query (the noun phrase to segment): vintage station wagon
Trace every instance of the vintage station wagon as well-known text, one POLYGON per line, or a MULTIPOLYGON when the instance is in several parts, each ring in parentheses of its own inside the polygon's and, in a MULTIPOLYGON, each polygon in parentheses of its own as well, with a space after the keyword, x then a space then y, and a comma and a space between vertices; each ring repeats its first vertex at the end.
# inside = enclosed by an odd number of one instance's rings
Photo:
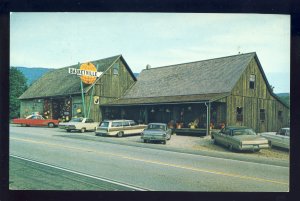
POLYGON ((139 134, 148 126, 143 124, 138 124, 133 120, 104 120, 104 122, 103 120, 98 128, 97 128, 95 132, 96 136, 107 136, 109 135, 113 136, 122 137, 125 135, 135 134, 139 134))

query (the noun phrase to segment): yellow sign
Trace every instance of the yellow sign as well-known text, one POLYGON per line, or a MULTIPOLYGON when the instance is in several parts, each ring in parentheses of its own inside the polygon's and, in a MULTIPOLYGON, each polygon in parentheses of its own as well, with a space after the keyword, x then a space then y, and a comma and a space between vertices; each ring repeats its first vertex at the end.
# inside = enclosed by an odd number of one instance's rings
POLYGON ((102 73, 101 72, 97 72, 97 70, 95 66, 91 63, 85 63, 80 66, 80 69, 73 68, 69 68, 69 72, 70 74, 74 74, 79 75, 83 83, 87 84, 91 84, 95 82, 98 76, 99 78, 102 73))
POLYGON ((94 96, 94 104, 99 104, 100 101, 99 100, 100 97, 98 96, 94 96))

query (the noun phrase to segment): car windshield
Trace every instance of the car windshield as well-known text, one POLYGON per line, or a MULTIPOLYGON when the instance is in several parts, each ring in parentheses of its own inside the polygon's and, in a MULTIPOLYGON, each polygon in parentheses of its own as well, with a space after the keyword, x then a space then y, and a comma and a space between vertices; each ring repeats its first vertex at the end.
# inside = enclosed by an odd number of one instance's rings
POLYGON ((238 130, 233 130, 233 136, 240 135, 256 135, 256 133, 251 129, 236 129, 238 130))
POLYGON ((72 122, 80 122, 84 119, 80 118, 73 118, 69 121, 72 122))
POLYGON ((290 136, 290 129, 282 129, 282 133, 281 131, 282 135, 290 136))
POLYGON ((149 124, 148 127, 148 129, 157 130, 166 130, 166 126, 164 125, 153 124, 149 124))
POLYGON ((109 122, 102 122, 100 125, 101 128, 108 128, 109 124, 109 122))

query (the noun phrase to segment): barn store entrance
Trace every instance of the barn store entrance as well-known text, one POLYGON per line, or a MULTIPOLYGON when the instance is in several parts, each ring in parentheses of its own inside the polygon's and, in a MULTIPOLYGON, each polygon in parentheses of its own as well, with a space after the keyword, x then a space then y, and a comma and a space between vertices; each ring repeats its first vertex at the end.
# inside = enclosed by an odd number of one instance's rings
POLYGON ((71 119, 72 115, 72 102, 71 98, 60 98, 58 99, 51 99, 45 100, 44 107, 44 114, 45 116, 49 116, 53 119, 58 119, 64 121, 68 121, 71 119))

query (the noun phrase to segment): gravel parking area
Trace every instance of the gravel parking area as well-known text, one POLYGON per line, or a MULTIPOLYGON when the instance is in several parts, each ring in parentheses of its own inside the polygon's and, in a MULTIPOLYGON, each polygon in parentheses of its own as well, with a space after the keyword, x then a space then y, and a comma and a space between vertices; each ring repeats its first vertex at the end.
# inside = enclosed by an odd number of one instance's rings
MULTIPOLYGON (((260 150, 261 151, 253 153, 251 152, 232 152, 227 149, 226 148, 219 145, 215 145, 211 139, 210 136, 201 137, 187 136, 182 136, 174 134, 171 139, 172 140, 167 141, 167 145, 158 144, 157 142, 157 146, 164 146, 172 148, 179 148, 189 150, 199 150, 216 152, 216 151, 225 153, 229 153, 241 155, 247 155, 257 157, 265 157, 273 159, 288 160, 289 160, 289 151, 287 150, 272 148, 260 150)), ((110 137, 108 138, 114 139, 117 141, 124 141, 131 142, 142 143, 140 136, 129 136, 121 138, 110 137)))

